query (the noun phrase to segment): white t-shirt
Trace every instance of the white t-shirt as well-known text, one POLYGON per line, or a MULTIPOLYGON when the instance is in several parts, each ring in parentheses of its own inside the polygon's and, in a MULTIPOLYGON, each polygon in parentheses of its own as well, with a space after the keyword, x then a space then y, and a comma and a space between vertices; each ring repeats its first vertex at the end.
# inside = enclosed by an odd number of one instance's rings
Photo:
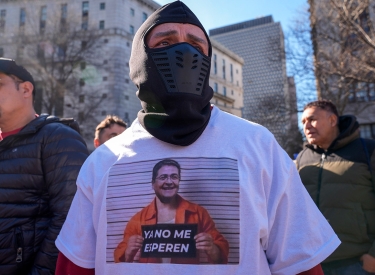
POLYGON ((176 146, 160 141, 152 136, 135 120, 129 129, 98 148, 91 154, 82 167, 77 182, 78 188, 65 223, 56 241, 56 245, 61 252, 76 265, 86 268, 95 268, 97 274, 105 275, 126 274, 247 274, 295 274, 308 270, 320 263, 336 249, 340 242, 332 229, 314 204, 301 182, 294 164, 278 144, 271 133, 263 127, 223 112, 214 106, 208 125, 198 140, 189 146, 176 146), (217 229, 229 243, 228 265, 206 264, 176 264, 114 263, 113 251, 122 240, 125 228, 130 218, 150 203, 155 196, 151 183, 152 169, 157 162, 166 158, 176 160, 181 165, 181 176, 179 195, 189 201, 205 208, 215 223, 217 229))

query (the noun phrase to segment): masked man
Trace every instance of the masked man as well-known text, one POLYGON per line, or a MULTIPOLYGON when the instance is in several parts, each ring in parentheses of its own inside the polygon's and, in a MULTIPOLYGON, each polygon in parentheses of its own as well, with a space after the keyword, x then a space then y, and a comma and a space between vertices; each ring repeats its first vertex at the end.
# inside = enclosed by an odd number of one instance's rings
MULTIPOLYGON (((289 274, 296 274, 312 269, 332 253, 339 244, 338 238, 312 201, 301 182, 294 164, 280 147, 270 132, 263 127, 228 114, 209 104, 214 92, 209 86, 210 62, 212 50, 209 38, 200 22, 188 7, 179 0, 159 8, 144 22, 134 37, 130 62, 130 77, 138 88, 137 94, 143 106, 132 126, 121 135, 110 140, 92 154, 83 166, 77 181, 78 189, 67 219, 56 243, 61 253, 59 262, 61 267, 59 274, 81 274, 82 270, 99 274, 289 274), (239 196, 232 199, 241 207, 238 215, 239 225, 237 232, 231 229, 234 223, 227 226, 228 233, 236 237, 228 240, 230 248, 229 253, 237 251, 240 256, 232 261, 230 254, 228 265, 199 265, 127 263, 113 264, 113 250, 117 247, 113 242, 112 227, 115 232, 118 225, 123 229, 123 219, 143 198, 150 195, 141 172, 149 169, 149 163, 165 158, 182 160, 196 171, 200 171, 195 162, 202 159, 209 160, 206 170, 213 166, 218 169, 207 177, 214 179, 208 183, 192 176, 184 186, 187 191, 202 196, 210 184, 214 186, 212 198, 219 202, 219 194, 227 196, 228 177, 234 173, 233 181, 238 183, 239 196), (216 164, 223 159, 235 164, 230 167, 216 164), (217 177, 218 171, 223 173, 223 177, 217 177)), ((221 218, 228 209, 224 200, 216 215, 221 218)))

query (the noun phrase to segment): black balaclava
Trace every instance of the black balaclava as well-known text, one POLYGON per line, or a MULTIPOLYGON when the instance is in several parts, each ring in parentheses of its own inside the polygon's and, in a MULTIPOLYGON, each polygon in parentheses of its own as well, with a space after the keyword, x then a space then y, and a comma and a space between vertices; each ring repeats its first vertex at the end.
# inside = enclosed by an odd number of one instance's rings
POLYGON ((202 133, 207 125, 211 115, 210 100, 214 94, 209 84, 209 80, 212 48, 207 34, 197 17, 185 4, 179 1, 175 1, 156 10, 141 26, 134 37, 130 62, 130 77, 138 89, 137 96, 141 101, 142 109, 138 114, 139 123, 153 136, 163 141, 176 145, 187 146, 196 141, 202 133), (163 23, 188 23, 199 27, 205 34, 208 42, 209 56, 204 55, 188 43, 180 43, 161 48, 153 49, 148 48, 145 39, 152 28, 163 23))

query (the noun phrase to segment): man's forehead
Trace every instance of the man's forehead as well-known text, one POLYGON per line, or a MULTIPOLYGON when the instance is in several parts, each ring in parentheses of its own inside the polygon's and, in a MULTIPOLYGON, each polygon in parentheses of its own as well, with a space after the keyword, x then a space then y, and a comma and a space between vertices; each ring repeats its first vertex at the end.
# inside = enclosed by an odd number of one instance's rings
POLYGON ((313 106, 304 110, 303 115, 302 113, 302 118, 309 117, 317 116, 323 114, 328 114, 332 113, 327 110, 321 108, 317 106, 313 106))
POLYGON ((157 25, 150 30, 147 35, 147 37, 153 36, 176 35, 180 35, 181 31, 192 34, 199 37, 204 40, 205 43, 207 43, 207 39, 205 34, 202 29, 195 25, 187 23, 163 23, 158 25, 157 25))
POLYGON ((176 166, 167 164, 165 165, 164 165, 161 167, 160 168, 158 171, 159 172, 161 170, 172 168, 172 169, 176 169, 178 172, 178 168, 176 166))

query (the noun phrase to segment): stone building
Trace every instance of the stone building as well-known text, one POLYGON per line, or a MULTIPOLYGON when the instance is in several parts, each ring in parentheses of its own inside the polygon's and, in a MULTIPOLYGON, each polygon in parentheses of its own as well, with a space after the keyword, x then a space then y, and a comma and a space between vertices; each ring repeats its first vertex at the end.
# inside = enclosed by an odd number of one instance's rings
POLYGON ((283 32, 280 23, 274 22, 272 16, 268 16, 218 28, 209 31, 211 37, 236 54, 242 57, 244 61, 243 70, 243 118, 256 122, 265 126, 273 133, 281 145, 286 149, 291 128, 299 128, 291 124, 290 116, 297 111, 290 103, 289 85, 286 70, 286 66, 284 50, 284 41, 283 32))
POLYGON ((210 78, 209 82, 214 91, 214 95, 211 102, 222 110, 237 116, 242 117, 243 101, 243 96, 242 69, 244 62, 242 58, 225 47, 212 38, 210 38, 213 50, 212 53, 210 78))
MULTIPOLYGON (((0 0, 0 56, 14 59, 28 69, 33 75, 36 81, 36 91, 35 106, 37 113, 47 113, 61 117, 75 117, 80 124, 82 133, 90 149, 94 150, 92 142, 96 125, 108 114, 117 115, 129 124, 135 119, 141 106, 136 94, 137 89, 129 77, 129 61, 134 34, 147 17, 161 5, 151 0, 90 0, 86 1, 68 0, 0 0)), ((241 116, 242 100, 242 68, 243 60, 237 55, 217 43, 213 42, 215 56, 227 62, 225 69, 226 75, 222 75, 222 65, 220 65, 220 76, 211 73, 210 85, 217 83, 218 89, 212 102, 225 111, 241 116)))
POLYGON ((341 7, 336 7, 328 0, 309 0, 310 8, 310 14, 311 34, 314 53, 316 85, 318 98, 325 98, 333 101, 336 105, 340 114, 351 114, 356 116, 360 126, 360 135, 364 138, 371 138, 375 139, 375 95, 374 66, 375 60, 374 47, 369 45, 375 42, 374 32, 375 28, 375 0, 351 1, 346 1, 338 2, 341 7), (345 10, 349 16, 350 20, 346 20, 338 11, 345 10), (349 24, 351 20, 357 25, 356 28, 349 24), (361 33, 367 36, 363 41, 361 33))
POLYGON ((128 0, 118 1, 92 0, 88 1, 66 0, 57 0, 53 1, 45 0, 0 0, 0 55, 9 58, 15 59, 31 71, 36 81, 37 91, 35 108, 38 113, 47 112, 56 116, 74 117, 80 122, 82 133, 89 147, 93 150, 92 143, 94 130, 98 122, 102 120, 107 114, 116 114, 130 124, 135 119, 137 112, 142 108, 136 95, 136 88, 129 78, 129 62, 132 40, 136 31, 152 12, 161 6, 152 0, 128 0), (66 88, 51 95, 50 90, 59 88, 58 82, 70 73, 68 79, 61 80, 66 88), (52 98, 53 106, 46 106, 45 98, 50 94, 52 98), (45 86, 52 78, 56 79, 54 86, 45 86), (89 48, 86 53, 81 49, 89 48))

